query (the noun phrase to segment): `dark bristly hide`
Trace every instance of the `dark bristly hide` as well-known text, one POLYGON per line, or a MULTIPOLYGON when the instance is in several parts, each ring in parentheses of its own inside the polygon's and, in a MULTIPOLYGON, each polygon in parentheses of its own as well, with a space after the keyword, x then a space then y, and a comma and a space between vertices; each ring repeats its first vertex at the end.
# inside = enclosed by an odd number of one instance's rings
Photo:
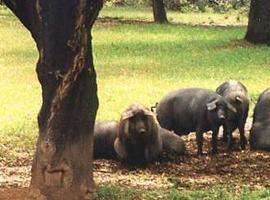
POLYGON ((115 149, 120 160, 125 163, 134 164, 146 164, 151 163, 157 160, 161 154, 162 148, 162 142, 161 137, 159 133, 158 125, 155 120, 153 113, 147 108, 139 104, 133 104, 126 109, 122 114, 120 119, 118 132, 117 137, 114 144, 115 149))
POLYGON ((199 88, 190 88, 186 89, 182 89, 175 91, 171 92, 160 100, 157 107, 156 111, 157 115, 157 119, 162 127, 166 129, 174 131, 177 135, 186 135, 194 131, 196 132, 196 139, 198 147, 198 154, 201 155, 202 153, 203 139, 203 133, 210 130, 212 131, 212 152, 213 154, 217 153, 217 137, 220 125, 224 124, 228 119, 228 112, 236 112, 236 110, 225 98, 210 90, 199 88))
POLYGON ((94 133, 94 159, 117 159, 117 155, 114 148, 114 142, 116 138, 118 129, 118 122, 116 121, 103 121, 95 124, 94 133))
POLYGON ((170 154, 179 156, 183 156, 187 155, 186 147, 183 139, 179 136, 173 132, 166 129, 160 127, 159 130, 159 132, 161 136, 162 140, 163 152, 166 152, 166 154, 170 154))
POLYGON ((260 95, 254 110, 252 127, 250 133, 250 143, 251 149, 263 150, 270 151, 270 88, 268 88, 260 95))
POLYGON ((245 149, 245 146, 247 142, 245 135, 245 126, 246 120, 248 116, 249 106, 249 97, 248 92, 246 88, 243 84, 238 81, 236 81, 230 80, 232 81, 227 81, 221 84, 216 90, 217 93, 224 97, 235 107, 237 111, 236 113, 232 112, 229 113, 229 118, 228 123, 223 126, 224 130, 223 135, 223 141, 227 141, 228 147, 230 150, 232 146, 233 137, 232 134, 235 129, 238 128, 240 133, 240 145, 242 149, 245 149))

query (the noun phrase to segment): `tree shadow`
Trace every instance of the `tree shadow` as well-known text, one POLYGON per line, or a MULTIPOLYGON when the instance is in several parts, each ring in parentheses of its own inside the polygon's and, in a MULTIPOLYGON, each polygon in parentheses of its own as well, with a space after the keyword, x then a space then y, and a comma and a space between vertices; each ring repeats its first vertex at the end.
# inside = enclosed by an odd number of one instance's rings
MULTIPOLYGON (((108 26, 111 25, 117 26, 115 25, 129 24, 144 25, 159 24, 152 21, 150 21, 146 19, 145 20, 141 19, 129 19, 122 17, 113 17, 106 16, 102 17, 99 17, 97 21, 97 24, 100 25, 104 24, 108 26)), ((222 28, 226 29, 231 28, 243 28, 247 26, 245 25, 228 25, 210 24, 199 23, 197 24, 186 23, 176 22, 168 22, 170 23, 160 24, 159 25, 166 26, 186 26, 191 27, 210 28, 222 28)))

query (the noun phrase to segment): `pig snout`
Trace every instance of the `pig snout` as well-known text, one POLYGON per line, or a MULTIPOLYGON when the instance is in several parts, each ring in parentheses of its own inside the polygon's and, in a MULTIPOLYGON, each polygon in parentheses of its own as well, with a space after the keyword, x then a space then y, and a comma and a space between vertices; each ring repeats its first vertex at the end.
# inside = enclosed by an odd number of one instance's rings
POLYGON ((224 110, 220 109, 217 111, 218 120, 219 119, 222 121, 226 119, 224 110))
POLYGON ((144 122, 142 121, 144 120, 139 120, 136 124, 136 129, 139 134, 142 135, 146 134, 147 130, 144 122))
POLYGON ((142 135, 146 133, 146 129, 145 128, 141 128, 140 130, 139 128, 139 132, 138 130, 139 134, 143 134, 142 135))

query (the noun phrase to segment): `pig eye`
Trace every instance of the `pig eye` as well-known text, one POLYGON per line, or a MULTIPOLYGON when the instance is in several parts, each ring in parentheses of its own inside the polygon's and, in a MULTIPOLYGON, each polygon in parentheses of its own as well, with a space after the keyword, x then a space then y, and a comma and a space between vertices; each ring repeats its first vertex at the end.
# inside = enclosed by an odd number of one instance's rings
POLYGON ((142 115, 140 118, 142 119, 140 120, 146 121, 147 117, 146 115, 142 115))
POLYGON ((135 121, 135 117, 133 116, 129 118, 130 123, 131 122, 135 121))

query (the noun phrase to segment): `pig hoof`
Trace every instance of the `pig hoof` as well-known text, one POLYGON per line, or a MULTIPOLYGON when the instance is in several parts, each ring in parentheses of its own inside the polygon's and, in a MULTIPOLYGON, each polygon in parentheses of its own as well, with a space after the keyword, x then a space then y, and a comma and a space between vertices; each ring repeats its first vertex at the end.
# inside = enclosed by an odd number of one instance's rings
POLYGON ((227 153, 230 154, 232 153, 232 148, 230 147, 227 148, 227 153))
POLYGON ((227 139, 228 141, 227 137, 224 136, 221 140, 223 143, 227 143, 227 139))
POLYGON ((217 154, 217 150, 215 149, 214 148, 211 152, 212 155, 216 155, 217 154))
POLYGON ((247 141, 245 140, 243 141, 241 141, 240 144, 242 150, 245 150, 246 148, 247 141))

